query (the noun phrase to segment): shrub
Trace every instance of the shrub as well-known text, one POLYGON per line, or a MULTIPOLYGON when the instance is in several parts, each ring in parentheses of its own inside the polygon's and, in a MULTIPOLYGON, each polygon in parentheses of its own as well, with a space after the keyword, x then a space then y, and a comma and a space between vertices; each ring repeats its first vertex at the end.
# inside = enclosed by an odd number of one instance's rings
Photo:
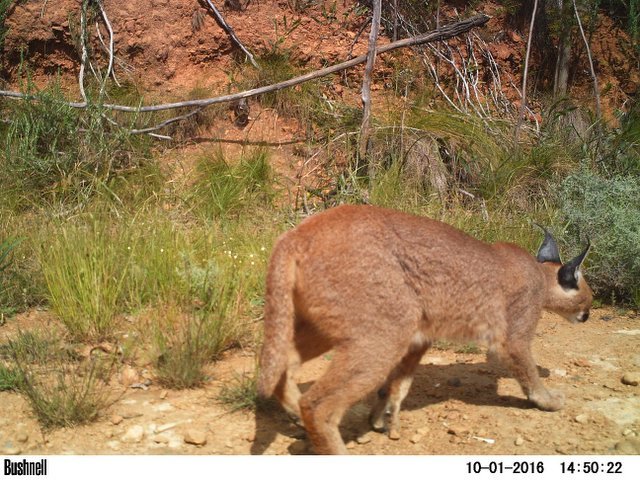
POLYGON ((116 172, 136 164, 142 155, 144 138, 134 135, 106 120, 103 109, 95 105, 83 110, 75 109, 67 104, 59 85, 55 84, 49 88, 35 93, 27 100, 5 103, 6 115, 12 120, 2 134, 4 149, 0 154, 0 183, 8 198, 14 202, 16 207, 45 201, 57 203, 85 201, 95 191, 95 187, 112 176, 116 172))
POLYGON ((190 199, 196 209, 205 219, 211 219, 237 213, 247 206, 254 207, 258 204, 265 204, 270 201, 272 189, 272 174, 266 150, 259 149, 243 153, 238 163, 232 165, 227 162, 222 151, 218 151, 212 159, 203 157, 198 164, 199 176, 190 199))
POLYGON ((588 238, 592 241, 592 248, 587 260, 590 285, 598 295, 612 301, 631 302, 640 307, 640 178, 636 176, 614 176, 607 178, 585 170, 581 170, 569 176, 562 184, 560 194, 560 205, 567 227, 567 236, 569 244, 577 250, 581 247, 576 244, 588 238))
POLYGON ((73 337, 79 340, 98 340, 110 337, 113 333, 114 325, 124 281, 128 271, 128 254, 122 251, 122 243, 110 226, 108 220, 94 217, 84 224, 67 223, 54 227, 49 238, 43 242, 39 255, 39 260, 47 287, 49 304, 73 337))
POLYGON ((257 389, 257 370, 250 373, 244 373, 240 375, 236 375, 233 380, 222 387, 218 396, 218 400, 223 404, 228 406, 232 411, 243 410, 255 410, 262 399, 258 396, 257 389))
POLYGON ((77 356, 67 349, 56 334, 26 331, 21 333, 14 339, 0 346, 0 357, 7 359, 14 365, 4 367, 0 365, 0 389, 13 389, 24 395, 28 399, 37 418, 45 428, 69 426, 84 424, 96 419, 100 411, 107 407, 111 402, 106 386, 115 365, 115 357, 93 357, 83 362, 78 362, 77 356))

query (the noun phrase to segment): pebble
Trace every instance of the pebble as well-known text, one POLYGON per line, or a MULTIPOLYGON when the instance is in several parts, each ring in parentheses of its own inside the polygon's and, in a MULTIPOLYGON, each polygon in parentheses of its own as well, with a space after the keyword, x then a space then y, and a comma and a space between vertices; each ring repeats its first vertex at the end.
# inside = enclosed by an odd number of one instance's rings
POLYGON ((566 377, 567 375, 567 370, 563 369, 555 369, 551 372, 555 375, 559 377, 566 377))
POLYGON ((160 399, 162 399, 162 400, 166 399, 168 395, 168 391, 167 390, 163 390, 160 394, 160 399))
POLYGON ((640 383, 640 373, 632 372, 628 372, 623 375, 623 376, 621 380, 623 384, 631 386, 638 386, 640 383))
POLYGON ((634 433, 632 429, 627 428, 622 431, 622 435, 626 437, 632 435, 634 433))
POLYGON ((192 429, 190 429, 185 432, 184 438, 184 442, 190 444, 198 446, 204 446, 207 442, 206 435, 203 431, 192 429))
POLYGON ((574 365, 579 366, 577 367, 582 367, 586 368, 591 367, 591 364, 587 359, 581 358, 574 360, 574 365))
POLYGON ((170 440, 168 436, 164 434, 158 434, 152 437, 153 442, 161 444, 168 444, 170 440))
POLYGON ((126 387, 139 382, 139 377, 137 371, 133 367, 126 365, 122 370, 120 377, 120 383, 126 387))
POLYGON ((362 445, 370 443, 372 440, 372 436, 370 432, 368 432, 358 437, 356 440, 357 443, 362 445))
POLYGON ((123 416, 115 414, 111 416, 110 420, 113 425, 117 425, 121 423, 124 419, 123 416))
POLYGON ((417 435, 418 434, 423 435, 427 434, 430 430, 429 427, 422 427, 416 430, 417 435))
POLYGON ((424 436, 417 433, 410 438, 410 442, 414 444, 416 444, 420 442, 424 436))
POLYGON ((19 432, 16 437, 16 440, 21 443, 25 443, 28 441, 29 437, 27 433, 25 432, 19 432))
POLYGON ((23 452, 22 451, 19 447, 8 447, 10 448, 5 448, 3 452, 6 455, 19 455, 23 452))
POLYGON ((143 439, 144 435, 144 429, 141 425, 132 426, 127 430, 122 438, 122 441, 133 443, 138 443, 143 439))
POLYGON ((524 443, 524 439, 520 436, 518 436, 514 441, 514 445, 517 446, 522 446, 524 443))
POLYGON ((139 417, 143 416, 143 413, 139 411, 135 410, 125 410, 120 413, 120 416, 124 419, 130 419, 139 417))
POLYGON ((256 438, 256 433, 254 432, 250 432, 244 437, 247 442, 254 442, 256 438))
POLYGON ((577 423, 582 424, 587 424, 589 420, 589 416, 586 414, 578 414, 574 419, 577 423))
POLYGON ((119 451, 120 449, 120 442, 116 441, 110 441, 106 443, 108 447, 115 451, 119 451))

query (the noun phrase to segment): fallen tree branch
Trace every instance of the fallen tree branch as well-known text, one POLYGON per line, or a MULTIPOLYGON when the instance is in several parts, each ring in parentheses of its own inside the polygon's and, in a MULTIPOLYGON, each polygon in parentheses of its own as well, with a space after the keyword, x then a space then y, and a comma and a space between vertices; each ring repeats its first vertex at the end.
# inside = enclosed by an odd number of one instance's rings
MULTIPOLYGON (((362 55, 350 60, 296 77, 271 85, 217 97, 179 102, 138 107, 110 104, 103 104, 102 107, 111 110, 135 113, 144 112, 154 112, 186 107, 206 107, 210 105, 234 101, 284 89, 312 80, 353 67, 366 61, 367 55, 362 55)), ((488 22, 490 17, 482 13, 462 21, 453 23, 422 35, 401 40, 378 47, 379 54, 400 48, 413 46, 431 42, 446 40, 467 32, 476 27, 482 26, 488 22)), ((18 92, 0 90, 0 96, 19 99, 38 99, 32 94, 26 94, 18 92)), ((87 102, 64 102, 74 108, 87 108, 87 102)))
POLYGON ((233 29, 225 20, 221 13, 216 7, 211 0, 206 0, 217 22, 222 29, 228 34, 232 41, 236 46, 242 50, 249 60, 254 67, 259 68, 253 56, 238 38, 233 29))

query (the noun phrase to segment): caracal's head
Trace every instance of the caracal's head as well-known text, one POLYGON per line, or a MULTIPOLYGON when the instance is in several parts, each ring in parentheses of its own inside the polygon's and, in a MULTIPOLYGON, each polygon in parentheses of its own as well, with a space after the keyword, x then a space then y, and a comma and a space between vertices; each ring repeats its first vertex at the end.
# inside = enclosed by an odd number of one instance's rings
POLYGON ((584 322, 588 319, 593 296, 592 292, 583 275, 580 268, 590 248, 589 241, 583 252, 569 261, 563 264, 560 258, 557 243, 549 231, 542 227, 545 233, 545 238, 538 252, 537 259, 542 265, 547 278, 547 296, 544 308, 560 315, 573 323, 584 322))

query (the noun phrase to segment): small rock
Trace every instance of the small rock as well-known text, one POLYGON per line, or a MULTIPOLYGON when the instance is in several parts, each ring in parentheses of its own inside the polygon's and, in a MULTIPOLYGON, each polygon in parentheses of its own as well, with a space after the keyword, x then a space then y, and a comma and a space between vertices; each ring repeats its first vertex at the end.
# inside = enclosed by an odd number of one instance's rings
POLYGON ((418 429, 417 428, 416 433, 417 433, 421 435, 425 435, 430 431, 429 427, 422 427, 418 429))
POLYGON ((372 440, 371 433, 369 432, 366 433, 358 437, 356 440, 357 443, 362 445, 370 443, 372 440))
POLYGON ((623 439, 615 445, 615 450, 621 454, 630 455, 635 455, 640 454, 640 440, 636 439, 623 439))
POLYGON ((422 440, 423 436, 419 434, 415 434, 410 438, 410 442, 414 444, 416 444, 420 442, 422 440))
POLYGON ((640 383, 640 373, 633 372, 629 372, 624 374, 621 380, 623 384, 631 386, 638 386, 640 383))
POLYGON ((145 391, 149 389, 148 385, 144 383, 132 383, 129 388, 136 389, 141 389, 145 391))
POLYGON ((574 419, 577 423, 582 424, 587 424, 589 420, 589 416, 586 414, 578 414, 574 419))
POLYGON ((254 432, 250 432, 244 437, 247 442, 254 442, 256 438, 256 433, 254 432))
POLYGON ((165 444, 169 443, 170 439, 169 438, 166 434, 158 434, 152 437, 153 442, 161 444, 165 444))
POLYGON ((139 378, 138 374, 134 368, 128 365, 126 365, 122 370, 120 377, 120 381, 126 388, 133 384, 139 383, 139 378))
POLYGON ((524 443, 524 439, 520 436, 518 436, 514 441, 514 445, 517 446, 522 446, 524 443))
POLYGON ((19 432, 16 436, 16 440, 21 443, 25 443, 28 441, 29 437, 27 433, 25 432, 19 432))
POLYGON ((585 368, 591 367, 591 364, 587 359, 581 358, 574 360, 574 365, 585 368))
POLYGON ((19 447, 8 447, 10 448, 5 448, 3 452, 6 455, 19 455, 23 452, 22 451, 19 447))
POLYGON ((634 433, 632 429, 627 428, 623 430, 622 433, 623 436, 629 436, 633 434, 634 433))
POLYGON ((184 438, 184 442, 190 444, 198 446, 202 446, 207 443, 206 434, 200 430, 190 429, 185 432, 184 438))
POLYGON ((120 416, 124 419, 130 419, 139 417, 143 416, 143 413, 139 411, 133 410, 125 410, 120 413, 120 416))
POLYGON ((144 429, 141 425, 136 425, 131 427, 127 430, 122 438, 122 441, 133 443, 138 443, 143 439, 144 435, 144 429))
POLYGON ((160 394, 160 399, 162 399, 162 400, 166 399, 168 395, 168 391, 167 390, 163 390, 160 394))
POLYGON ((555 369, 551 372, 555 375, 561 377, 566 377, 567 373, 568 372, 564 369, 555 369))
POLYGON ((455 387, 460 387, 462 384, 461 380, 459 378, 455 377, 447 380, 447 384, 450 386, 455 387))
POLYGON ((118 425, 124 420, 123 416, 115 414, 111 416, 110 420, 113 425, 118 425))

